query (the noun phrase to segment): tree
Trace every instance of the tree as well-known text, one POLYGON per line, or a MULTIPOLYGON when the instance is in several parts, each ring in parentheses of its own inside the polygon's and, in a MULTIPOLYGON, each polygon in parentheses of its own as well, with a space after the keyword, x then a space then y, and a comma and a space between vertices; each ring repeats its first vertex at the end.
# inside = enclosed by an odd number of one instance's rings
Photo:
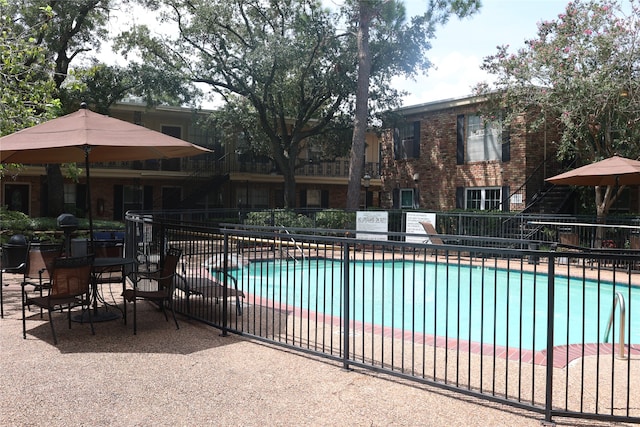
POLYGON ((346 151, 352 141, 344 139, 354 115, 357 87, 360 83, 357 135, 353 141, 359 142, 350 171, 351 182, 357 182, 358 190, 362 168, 364 135, 374 113, 398 106, 401 93, 390 86, 391 77, 398 74, 414 75, 417 70, 427 68, 430 63, 423 54, 429 46, 424 34, 433 35, 433 25, 449 13, 453 4, 477 4, 477 1, 432 1, 430 10, 443 13, 413 18, 411 25, 404 26, 404 9, 399 1, 346 2, 343 16, 323 7, 319 0, 261 1, 257 0, 214 1, 202 0, 163 0, 163 4, 169 8, 163 19, 176 25, 177 37, 152 36, 147 28, 137 28, 122 38, 123 45, 139 48, 146 62, 187 75, 194 82, 207 84, 226 101, 232 94, 247 102, 247 113, 254 114, 261 130, 259 135, 254 128, 243 128, 243 134, 260 136, 251 140, 251 148, 269 156, 283 175, 285 183, 285 206, 293 206, 295 199, 295 170, 302 165, 298 156, 308 144, 322 141, 336 142, 341 146, 330 151, 334 154, 346 151), (371 72, 358 73, 356 34, 360 28, 357 23, 369 13, 385 24, 377 26, 372 45, 371 72), (357 4, 367 5, 360 16, 357 4))
POLYGON ((53 95, 55 87, 50 77, 52 71, 47 60, 45 51, 38 45, 32 35, 37 26, 43 26, 44 22, 35 23, 33 27, 25 28, 14 23, 11 15, 7 13, 8 7, 8 0, 0 0, 0 86, 3 90, 0 94, 0 135, 6 135, 35 124, 51 116, 59 105, 53 95))
MULTIPOLYGON (((6 135, 27 127, 32 126, 55 115, 60 106, 58 100, 54 96, 55 85, 51 78, 51 69, 46 57, 46 52, 36 44, 36 40, 32 37, 33 31, 44 24, 44 22, 35 23, 33 27, 25 28, 15 24, 9 11, 9 6, 7 0, 0 0, 0 86, 3 90, 0 94, 0 136, 6 135)), ((6 166, 0 163, 0 180, 4 175, 6 166)), ((47 13, 46 9, 42 12, 47 13)))
MULTIPOLYGON (((70 63, 82 53, 100 49, 101 41, 106 39, 108 34, 106 27, 110 10, 128 0, 81 0, 69 1, 47 0, 25 0, 18 2, 7 3, 6 13, 23 34, 28 35, 35 45, 39 47, 46 58, 54 66, 48 78, 53 80, 56 91, 56 96, 60 97, 60 90, 68 75, 70 63)), ((47 202, 49 216, 56 216, 63 211, 63 179, 59 164, 47 165, 47 202)), ((67 112, 70 106, 63 106, 67 112)))
POLYGON ((463 17, 473 14, 480 8, 480 1, 470 0, 429 0, 424 14, 407 21, 404 2, 392 0, 359 0, 346 3, 345 13, 353 32, 356 36, 358 64, 357 69, 357 90, 355 96, 354 130, 351 149, 347 203, 347 209, 357 209, 359 205, 360 192, 366 133, 370 125, 371 111, 375 111, 375 106, 370 103, 370 89, 374 94, 373 98, 380 100, 383 93, 388 94, 386 106, 393 106, 397 101, 398 94, 391 92, 388 84, 393 76, 400 75, 414 77, 421 71, 426 71, 431 65, 426 55, 430 45, 429 40, 434 37, 437 25, 445 24, 452 14, 463 17))
POLYGON ((194 83, 204 83, 225 100, 234 100, 231 110, 238 107, 241 101, 245 103, 243 110, 252 115, 259 124, 260 133, 255 132, 256 127, 246 123, 247 117, 237 123, 245 137, 253 136, 251 150, 257 154, 266 152, 285 179, 284 203, 287 207, 295 204, 295 170, 301 166, 299 155, 311 138, 338 132, 347 127, 354 89, 354 62, 349 49, 345 49, 345 39, 337 35, 335 15, 321 6, 318 0, 282 1, 242 0, 228 1, 193 0, 163 0, 166 7, 163 20, 175 24, 176 36, 155 36, 145 27, 135 28, 121 38, 121 43, 140 50, 144 63, 185 76, 194 83))
MULTIPOLYGON (((556 142, 559 159, 577 159, 584 164, 604 159, 615 154, 630 157, 640 156, 640 120, 638 113, 640 106, 640 10, 636 1, 624 2, 631 9, 626 11, 615 0, 578 0, 568 4, 564 13, 559 15, 557 20, 540 22, 536 38, 525 41, 525 46, 514 53, 509 53, 508 46, 500 46, 496 54, 485 58, 483 68, 496 76, 495 86, 483 85, 477 89, 482 93, 493 93, 500 107, 508 107, 507 122, 514 115, 525 112, 532 115, 541 124, 546 120, 556 124, 562 131, 560 139, 556 142)), ((596 212, 599 221, 603 222, 611 206, 622 191, 624 187, 595 186, 596 212)))
POLYGON ((199 95, 198 91, 178 76, 157 69, 143 64, 130 63, 125 67, 100 63, 94 60, 91 65, 84 67, 77 67, 69 71, 70 78, 65 83, 60 91, 63 104, 67 107, 69 112, 75 111, 82 102, 86 102, 94 111, 107 115, 111 106, 115 103, 130 95, 142 97, 147 106, 151 106, 161 104, 165 105, 180 106, 188 104, 199 95))

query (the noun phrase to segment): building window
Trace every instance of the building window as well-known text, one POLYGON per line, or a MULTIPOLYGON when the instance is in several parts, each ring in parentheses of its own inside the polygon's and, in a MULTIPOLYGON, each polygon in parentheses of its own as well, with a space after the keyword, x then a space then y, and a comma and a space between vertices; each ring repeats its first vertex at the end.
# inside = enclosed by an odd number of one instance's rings
POLYGON ((76 184, 64 184, 64 204, 67 205, 71 205, 75 207, 76 203, 76 184))
POLYGON ((408 188, 410 189, 400 189, 400 207, 401 209, 408 208, 414 208, 415 204, 414 195, 414 189, 408 188))
POLYGON ((398 126, 394 131, 394 158, 397 160, 403 160, 415 158, 419 158, 420 150, 420 121, 414 121, 416 122, 404 123, 398 126))
POLYGON ((466 196, 465 207, 466 209, 475 210, 500 210, 501 206, 501 188, 467 188, 465 196, 466 196))
POLYGON ((64 207, 66 212, 75 212, 77 201, 77 184, 64 184, 63 189, 63 197, 64 207))
POLYGON ((195 144, 213 149, 219 156, 223 155, 222 143, 223 135, 222 131, 212 125, 208 126, 202 125, 198 121, 194 120, 191 125, 190 129, 189 141, 195 144))
POLYGON ((306 197, 306 206, 309 207, 318 208, 316 207, 321 207, 321 200, 322 202, 321 194, 321 190, 317 189, 309 189, 311 190, 307 190, 306 197))
POLYGON ((269 190, 264 188, 250 186, 247 182, 247 187, 243 190, 239 190, 238 197, 238 207, 251 208, 269 208, 269 190))
POLYGON ((143 187, 139 186, 123 186, 123 204, 124 208, 123 211, 126 212, 130 210, 143 210, 143 187))
POLYGON ((470 162, 500 160, 502 157, 502 137, 501 124, 499 120, 493 121, 487 120, 478 115, 467 115, 466 138, 466 161, 470 162))
POLYGON ((29 215, 30 209, 29 203, 30 197, 30 188, 29 184, 6 183, 4 186, 4 198, 5 196, 4 204, 7 206, 8 210, 22 212, 29 215))
POLYGON ((323 155, 322 147, 318 145, 312 145, 310 144, 307 149, 307 161, 311 164, 316 163, 316 164, 321 162, 323 155))

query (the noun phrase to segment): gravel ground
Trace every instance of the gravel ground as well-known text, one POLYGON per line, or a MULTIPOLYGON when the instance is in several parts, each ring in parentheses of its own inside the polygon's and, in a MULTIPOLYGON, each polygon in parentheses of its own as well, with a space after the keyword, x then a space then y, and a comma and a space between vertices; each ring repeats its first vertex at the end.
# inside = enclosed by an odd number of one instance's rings
MULTIPOLYGON (((46 312, 43 319, 32 311, 27 320, 27 339, 22 339, 19 289, 13 277, 5 275, 5 305, 5 318, 0 320, 0 370, 2 377, 0 388, 0 426, 118 425, 123 426, 269 425, 368 426, 396 425, 407 426, 541 426, 542 415, 468 397, 364 370, 345 371, 338 363, 289 351, 233 335, 222 337, 219 330, 181 318, 179 331, 149 304, 139 304, 138 336, 133 336, 131 324, 125 325, 119 320, 95 324, 96 335, 92 337, 89 325, 74 323, 70 330, 63 314, 54 314, 59 345, 53 345, 46 312)), ((594 423, 571 420, 556 420, 557 425, 594 425, 594 423)))

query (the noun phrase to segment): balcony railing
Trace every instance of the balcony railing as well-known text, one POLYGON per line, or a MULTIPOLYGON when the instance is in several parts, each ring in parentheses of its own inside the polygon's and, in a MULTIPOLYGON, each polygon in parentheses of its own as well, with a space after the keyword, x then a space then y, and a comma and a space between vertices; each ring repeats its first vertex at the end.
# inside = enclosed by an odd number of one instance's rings
MULTIPOLYGON (((195 157, 164 161, 153 160, 130 162, 119 162, 97 163, 95 168, 135 170, 162 171, 179 171, 206 176, 222 175, 235 172, 270 175, 278 174, 277 169, 272 161, 258 161, 244 160, 238 155, 222 157, 214 153, 200 155, 195 157)), ((338 159, 332 162, 309 162, 295 171, 297 176, 349 177, 349 161, 344 159, 338 159)), ((373 178, 379 178, 379 164, 374 162, 367 162, 363 168, 373 178)))

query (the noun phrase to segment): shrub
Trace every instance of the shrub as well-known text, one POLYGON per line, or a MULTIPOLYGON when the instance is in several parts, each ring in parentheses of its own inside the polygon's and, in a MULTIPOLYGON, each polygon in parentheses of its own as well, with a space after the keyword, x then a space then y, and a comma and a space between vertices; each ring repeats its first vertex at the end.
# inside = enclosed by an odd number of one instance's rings
POLYGON ((0 229, 5 230, 13 230, 18 231, 33 230, 35 226, 30 218, 25 214, 21 212, 8 210, 4 207, 0 207, 0 229))
MULTIPOLYGON (((6 207, 0 207, 0 218, 1 242, 6 242, 12 235, 19 234, 25 235, 29 240, 43 242, 59 243, 63 240, 62 231, 57 224, 57 218, 45 217, 31 218, 22 212, 6 210, 6 207)), ((94 220, 94 230, 125 230, 124 222, 114 221, 94 220)), ((79 218, 78 230, 75 234, 76 237, 88 237, 89 222, 88 219, 83 218, 79 218)))
POLYGON ((249 212, 245 220, 246 225, 285 227, 286 228, 313 228, 314 224, 311 218, 304 215, 288 210, 276 210, 272 211, 249 212))
POLYGON ((354 212, 348 212, 343 210, 329 209, 317 213, 315 219, 317 228, 332 229, 344 229, 351 230, 355 229, 356 213, 354 212))

